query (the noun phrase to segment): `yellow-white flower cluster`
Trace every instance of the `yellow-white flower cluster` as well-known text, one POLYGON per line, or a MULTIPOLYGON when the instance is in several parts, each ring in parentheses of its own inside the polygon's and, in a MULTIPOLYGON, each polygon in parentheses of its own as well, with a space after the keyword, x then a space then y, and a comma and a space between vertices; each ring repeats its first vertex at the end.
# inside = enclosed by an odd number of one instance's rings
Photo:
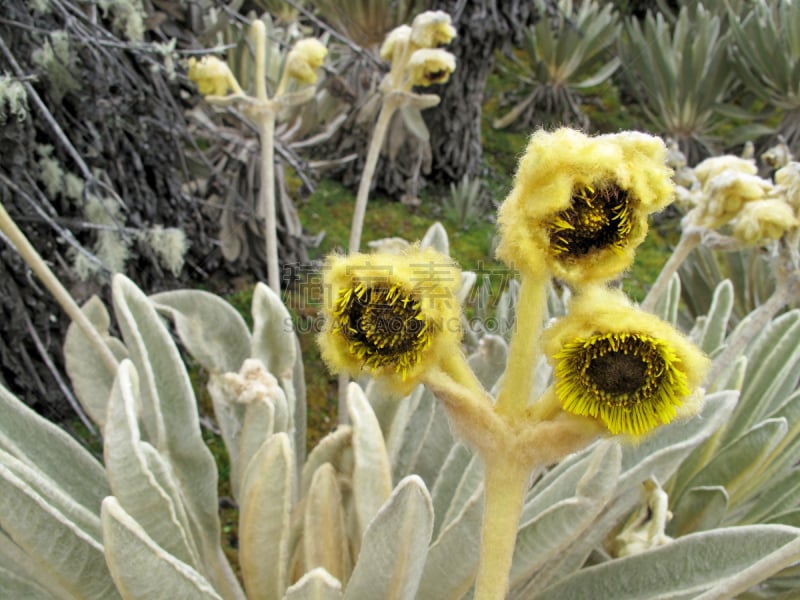
POLYGON ((414 86, 426 86, 446 82, 456 66, 455 55, 439 47, 448 44, 454 39, 457 30, 452 26, 450 15, 442 11, 426 11, 416 17, 411 26, 401 25, 388 34, 380 50, 380 57, 392 64, 388 80, 392 89, 409 91, 414 86))
POLYGON ((690 225, 711 229, 730 228, 730 234, 740 243, 746 246, 756 246, 780 239, 786 234, 797 230, 800 223, 800 203, 797 198, 800 194, 800 163, 792 162, 777 151, 776 164, 785 163, 775 174, 774 181, 759 176, 756 162, 752 159, 726 155, 705 159, 693 169, 695 180, 688 191, 684 187, 684 192, 692 208, 687 219, 690 225))

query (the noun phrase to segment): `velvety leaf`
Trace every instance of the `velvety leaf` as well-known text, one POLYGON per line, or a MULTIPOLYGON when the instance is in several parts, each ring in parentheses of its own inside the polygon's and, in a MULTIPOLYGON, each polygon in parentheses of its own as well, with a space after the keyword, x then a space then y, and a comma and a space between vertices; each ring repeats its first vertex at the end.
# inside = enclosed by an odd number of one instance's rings
POLYGON ((481 487, 463 506, 461 512, 457 515, 439 532, 435 541, 430 547, 420 583, 417 597, 429 600, 459 600, 473 584, 479 561, 481 524, 483 511, 483 491, 481 487))
POLYGON ((110 493, 103 466, 82 446, 62 429, 37 414, 0 385, 0 449, 4 450, 32 469, 41 471, 69 496, 94 514, 99 514, 101 499, 110 493))
POLYGON ((303 530, 303 547, 306 572, 321 567, 339 581, 346 581, 349 577, 352 566, 346 531, 342 497, 336 472, 331 463, 325 463, 315 471, 306 501, 303 530))
POLYGON ((260 359, 271 373, 280 381, 292 378, 292 372, 296 359, 296 351, 293 326, 291 316, 282 301, 268 286, 259 281, 254 290, 252 303, 253 329, 251 356, 260 359))
MULTIPOLYGON (((105 422, 106 406, 115 375, 108 367, 90 340, 76 323, 72 322, 68 327, 63 348, 64 354, 65 368, 70 378, 75 393, 83 408, 92 420, 102 428, 105 422)), ((109 335, 110 317, 101 300, 96 296, 92 296, 80 309, 96 329, 114 356, 120 361, 127 356, 127 350, 120 340, 109 335)))
POLYGON ((775 525, 761 525, 718 529, 686 536, 666 545, 641 554, 611 561, 584 569, 542 592, 536 600, 552 600, 568 598, 613 598, 617 600, 638 600, 679 597, 683 593, 692 592, 695 596, 718 583, 734 576, 755 562, 797 539, 800 533, 797 529, 775 525))
POLYGON ((230 304, 218 296, 201 290, 175 290, 152 295, 150 299, 159 311, 168 316, 174 323, 178 334, 182 342, 195 359, 208 371, 229 372, 238 371, 245 359, 250 356, 251 336, 244 319, 230 304))
POLYGON ((311 451, 306 462, 303 466, 300 483, 300 497, 306 497, 314 475, 319 467, 326 463, 331 464, 340 471, 343 457, 352 447, 352 428, 348 425, 343 425, 325 436, 311 451))
POLYGON ((704 486, 702 487, 693 487, 684 494, 672 509, 673 517, 667 525, 667 534, 677 537, 696 532, 710 530, 720 526, 725 516, 728 505, 729 495, 723 486, 704 486))
POLYGON ((370 522, 364 534, 360 553, 344 595, 344 600, 373 600, 380 598, 399 600, 414 600, 425 563, 433 525, 433 516, 431 499, 421 479, 411 475, 399 483, 385 504, 370 522))
POLYGON ((352 426, 352 442, 354 457, 353 490, 356 512, 361 533, 365 532, 369 523, 389 496, 392 489, 391 469, 380 426, 361 388, 355 383, 350 383, 347 392, 347 406, 352 426))
POLYGON ((105 562, 103 545, 79 527, 9 469, 0 464, 0 529, 33 559, 42 570, 59 583, 66 593, 87 600, 102 600, 119 598, 105 562))
POLYGON ((108 565, 117 586, 125 600, 151 600, 155 598, 163 598, 207 600, 222 600, 207 580, 194 569, 165 551, 152 540, 132 517, 124 511, 112 495, 104 500, 101 514, 108 565))
POLYGON ((294 493, 294 456, 291 450, 291 443, 286 433, 276 433, 267 440, 252 459, 245 473, 240 503, 239 528, 239 555, 243 579, 249 600, 278 600, 283 597, 288 585, 290 518, 294 493))
POLYGON ((191 536, 187 515, 181 501, 178 482, 174 480, 169 470, 155 449, 148 443, 141 440, 136 411, 139 396, 138 377, 132 363, 126 359, 120 365, 117 378, 110 397, 108 419, 105 431, 105 459, 107 472, 112 491, 119 504, 154 542, 181 561, 197 568, 201 563, 194 541, 191 536))
POLYGON ((437 221, 427 229, 420 243, 420 247, 423 248, 431 247, 440 253, 446 256, 450 256, 449 249, 449 239, 446 231, 443 225, 438 221, 437 221))

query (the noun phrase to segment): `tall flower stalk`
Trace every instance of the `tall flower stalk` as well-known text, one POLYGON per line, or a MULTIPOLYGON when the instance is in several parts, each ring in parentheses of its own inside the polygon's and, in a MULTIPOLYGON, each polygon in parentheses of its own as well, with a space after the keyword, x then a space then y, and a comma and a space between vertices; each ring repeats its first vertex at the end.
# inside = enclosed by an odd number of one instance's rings
POLYGON ((307 85, 294 92, 287 91, 291 79, 303 84, 315 84, 317 77, 316 70, 320 67, 327 53, 325 46, 315 38, 300 39, 287 54, 282 75, 270 98, 267 87, 267 31, 263 20, 257 19, 251 24, 250 33, 254 45, 255 63, 253 86, 256 95, 248 95, 236 79, 226 63, 212 56, 205 57, 200 61, 191 59, 189 65, 189 75, 208 102, 218 105, 242 105, 245 114, 255 125, 259 133, 261 185, 258 208, 265 221, 265 238, 268 284, 273 291, 280 293, 280 270, 278 256, 274 160, 274 139, 276 118, 282 109, 308 102, 316 91, 312 85, 307 85))
POLYGON ((536 132, 521 160, 512 191, 501 207, 499 257, 518 270, 522 280, 507 367, 495 399, 477 380, 460 348, 460 308, 456 295, 461 276, 449 258, 413 246, 401 255, 358 254, 330 259, 324 277, 326 325, 319 336, 324 358, 334 372, 371 375, 388 390, 401 395, 424 383, 444 405, 454 431, 481 456, 485 473, 481 555, 475 582, 475 600, 505 599, 519 521, 531 474, 606 435, 636 440, 662 424, 694 415, 703 403, 699 387, 710 364, 706 356, 670 325, 634 307, 623 293, 606 285, 628 267, 647 230, 647 214, 665 206, 673 197, 671 170, 664 165, 665 147, 659 139, 634 132, 593 138, 564 128, 552 133, 536 132), (575 295, 567 315, 545 328, 546 293, 554 276, 572 287, 575 295), (539 397, 533 397, 533 370, 543 354, 553 366, 554 381, 539 397))
POLYGON ((381 150, 392 118, 398 109, 408 106, 421 110, 437 105, 441 98, 434 94, 417 94, 411 91, 413 87, 445 82, 455 68, 455 59, 452 54, 438 48, 439 44, 448 44, 455 36, 455 31, 450 22, 450 15, 441 11, 427 11, 417 16, 411 26, 403 25, 389 32, 380 52, 381 58, 390 62, 390 71, 381 82, 379 92, 382 96, 381 107, 370 141, 365 164, 357 193, 348 248, 349 253, 359 252, 370 188, 381 150))

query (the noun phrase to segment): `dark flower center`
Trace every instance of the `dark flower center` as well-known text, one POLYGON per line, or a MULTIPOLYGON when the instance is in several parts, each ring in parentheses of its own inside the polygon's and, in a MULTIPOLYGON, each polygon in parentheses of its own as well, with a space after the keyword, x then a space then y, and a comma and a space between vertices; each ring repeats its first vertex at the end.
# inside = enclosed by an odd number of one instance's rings
POLYGON ((350 342, 352 350, 370 367, 395 366, 397 371, 404 372, 416 365, 420 359, 420 353, 430 342, 427 323, 421 316, 420 303, 410 294, 405 293, 396 286, 382 285, 371 288, 359 283, 355 288, 341 291, 336 306, 337 324, 343 336, 350 342))
POLYGON ((613 184, 597 188, 588 185, 576 188, 573 192, 571 206, 557 215, 550 223, 550 245, 556 255, 564 258, 578 259, 594 251, 609 248, 614 251, 623 250, 632 230, 632 210, 628 193, 613 184))

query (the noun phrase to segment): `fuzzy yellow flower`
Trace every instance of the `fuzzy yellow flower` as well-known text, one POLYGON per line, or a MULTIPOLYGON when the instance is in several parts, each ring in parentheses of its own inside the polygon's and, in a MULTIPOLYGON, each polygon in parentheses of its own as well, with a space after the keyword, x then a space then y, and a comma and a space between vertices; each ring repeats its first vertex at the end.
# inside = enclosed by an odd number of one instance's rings
POLYGON ((443 11, 428 11, 418 14, 412 23, 410 39, 415 48, 436 48, 450 43, 456 35, 456 31, 451 22, 451 16, 447 13, 443 11))
POLYGON ((286 68, 289 76, 302 83, 311 84, 317 82, 317 74, 316 70, 323 64, 324 60, 328 53, 327 47, 315 38, 304 38, 296 42, 288 54, 286 61, 286 68))
POLYGON ((407 25, 400 25, 388 33, 380 49, 380 57, 388 62, 392 62, 402 54, 401 48, 405 48, 409 44, 411 33, 411 28, 407 25))
POLYGON ((543 333, 543 347, 554 367, 556 393, 563 408, 570 413, 600 420, 612 435, 625 434, 640 436, 660 425, 696 414, 700 407, 701 395, 697 390, 707 372, 710 362, 694 344, 670 325, 649 314, 634 308, 622 292, 593 286, 575 298, 568 313, 543 333))
POLYGON ((365 372, 382 379, 389 388, 403 394, 410 392, 426 370, 435 365, 445 353, 460 351, 460 306, 456 298, 461 279, 460 271, 449 258, 429 249, 421 250, 415 246, 400 254, 355 254, 347 257, 333 256, 327 260, 323 278, 325 324, 318 338, 324 360, 332 371, 348 373, 355 376, 365 372))
POLYGON ((666 149, 663 140, 637 131, 591 137, 572 129, 562 128, 554 132, 538 131, 532 136, 519 165, 512 191, 500 207, 498 220, 501 236, 497 254, 502 260, 524 272, 542 273, 546 267, 557 277, 573 285, 607 280, 617 276, 632 263, 635 249, 646 236, 648 214, 664 207, 674 199, 674 186, 671 179, 672 170, 665 165, 666 149))
POLYGON ((456 68, 455 56, 445 50, 437 49, 421 49, 413 52, 407 66, 408 78, 412 86, 425 86, 447 82, 450 75, 456 68))
POLYGON ((188 76, 196 85, 201 95, 225 96, 230 90, 239 91, 239 86, 226 62, 214 56, 204 56, 199 61, 194 58, 188 59, 188 76))
POLYGON ((772 240, 778 240, 787 232, 798 227, 799 223, 791 206, 781 198, 769 198, 748 202, 739 212, 733 227, 733 233, 734 237, 747 245, 753 246, 772 240))
POLYGON ((743 158, 733 155, 723 155, 707 158, 695 166, 694 171, 695 175, 703 188, 705 188, 711 179, 723 173, 730 171, 748 175, 757 175, 758 168, 753 159, 743 158))
POLYGON ((747 203, 766 199, 772 190, 773 186, 771 182, 757 176, 730 170, 721 172, 707 181, 691 219, 695 224, 712 229, 720 227, 738 216, 740 212, 747 203))

